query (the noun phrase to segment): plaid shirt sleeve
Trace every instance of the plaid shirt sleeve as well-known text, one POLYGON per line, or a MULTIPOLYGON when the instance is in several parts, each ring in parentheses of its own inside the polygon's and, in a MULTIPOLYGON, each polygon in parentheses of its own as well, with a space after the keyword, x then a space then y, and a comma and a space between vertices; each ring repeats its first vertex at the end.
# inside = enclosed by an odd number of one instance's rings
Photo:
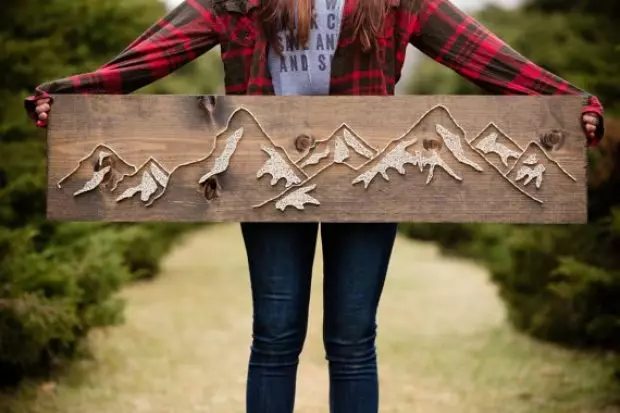
POLYGON ((186 0, 144 32, 117 56, 93 72, 79 74, 44 83, 36 88, 36 95, 25 99, 26 110, 33 114, 36 100, 54 93, 95 93, 118 94, 129 93, 147 85, 173 72, 208 51, 219 43, 218 33, 222 33, 222 23, 212 7, 213 0, 186 0))
POLYGON ((420 0, 416 23, 410 40, 412 44, 429 57, 451 69, 491 93, 533 95, 571 94, 585 96, 583 113, 594 113, 599 116, 600 123, 597 129, 597 138, 600 139, 604 133, 602 105, 595 96, 590 95, 557 76, 547 71, 528 60, 511 48, 476 20, 459 9, 448 0, 420 0))

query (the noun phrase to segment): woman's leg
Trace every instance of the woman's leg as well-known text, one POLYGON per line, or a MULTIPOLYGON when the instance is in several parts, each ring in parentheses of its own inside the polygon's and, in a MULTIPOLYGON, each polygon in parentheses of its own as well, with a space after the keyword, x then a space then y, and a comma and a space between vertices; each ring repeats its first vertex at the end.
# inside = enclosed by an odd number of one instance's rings
POLYGON ((298 360, 306 336, 312 267, 316 245, 318 224, 242 223, 242 229, 249 265, 254 313, 253 317, 253 337, 247 382, 246 409, 247 413, 293 413, 298 360))
POLYGON ((397 224, 324 224, 321 229, 324 260, 324 341, 327 358, 329 362, 330 382, 330 412, 335 413, 377 413, 379 393, 375 346, 377 308, 382 291, 397 229, 397 224))

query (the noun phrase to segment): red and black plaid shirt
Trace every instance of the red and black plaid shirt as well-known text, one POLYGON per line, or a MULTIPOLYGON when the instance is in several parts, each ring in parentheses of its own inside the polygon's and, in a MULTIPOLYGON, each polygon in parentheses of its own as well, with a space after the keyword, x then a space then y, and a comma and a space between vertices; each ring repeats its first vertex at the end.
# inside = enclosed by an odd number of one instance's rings
MULTIPOLYGON (((603 109, 597 98, 585 92, 529 61, 512 49, 478 22, 457 8, 448 0, 391 0, 383 35, 379 37, 377 49, 372 53, 363 53, 354 37, 351 19, 357 0, 345 0, 344 23, 332 63, 330 95, 391 95, 399 79, 405 57, 406 45, 411 44, 438 62, 450 68, 491 93, 539 95, 562 94, 575 94, 584 96, 584 112, 595 112, 602 121, 603 109)), ((103 93, 112 94, 129 93, 167 75, 220 44, 225 73, 226 94, 270 95, 274 93, 266 56, 268 42, 259 27, 257 15, 260 0, 186 0, 141 35, 115 58, 95 71, 45 83, 37 88, 37 96, 59 93, 103 93)), ((597 131, 600 139, 603 133, 602 122, 597 131)))

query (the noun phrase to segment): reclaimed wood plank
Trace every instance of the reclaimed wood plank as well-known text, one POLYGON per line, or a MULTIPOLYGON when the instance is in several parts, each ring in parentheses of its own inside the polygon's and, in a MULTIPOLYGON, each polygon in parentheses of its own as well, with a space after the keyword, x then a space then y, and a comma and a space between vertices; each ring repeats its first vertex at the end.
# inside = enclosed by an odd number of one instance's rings
POLYGON ((580 120, 581 98, 569 96, 522 97, 493 96, 287 97, 229 96, 205 97, 172 95, 57 95, 48 128, 48 218, 53 220, 98 221, 199 221, 446 222, 577 223, 587 222, 586 156, 580 120))

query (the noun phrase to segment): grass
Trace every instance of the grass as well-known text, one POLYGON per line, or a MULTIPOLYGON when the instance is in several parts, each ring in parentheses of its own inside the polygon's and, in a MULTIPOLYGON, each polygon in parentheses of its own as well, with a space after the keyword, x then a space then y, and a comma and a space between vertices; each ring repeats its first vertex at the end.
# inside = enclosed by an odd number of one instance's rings
MULTIPOLYGON (((504 309, 485 271, 469 262, 440 256, 434 246, 412 242, 401 238, 397 241, 379 316, 379 351, 382 413, 619 413, 620 407, 611 379, 612 367, 603 357, 578 353, 535 341, 512 330, 505 321, 504 309)), ((43 384, 26 383, 17 392, 0 395, 0 413, 191 413, 195 412, 244 413, 245 379, 250 340, 251 306, 246 263, 239 230, 235 225, 220 225, 194 234, 166 258, 163 274, 154 282, 134 285, 123 291, 128 303, 126 325, 95 332, 90 336, 91 356, 75 363, 54 381, 43 384)), ((321 341, 321 270, 319 253, 316 268, 308 338, 299 371, 297 413, 327 412, 327 373, 321 341)))

